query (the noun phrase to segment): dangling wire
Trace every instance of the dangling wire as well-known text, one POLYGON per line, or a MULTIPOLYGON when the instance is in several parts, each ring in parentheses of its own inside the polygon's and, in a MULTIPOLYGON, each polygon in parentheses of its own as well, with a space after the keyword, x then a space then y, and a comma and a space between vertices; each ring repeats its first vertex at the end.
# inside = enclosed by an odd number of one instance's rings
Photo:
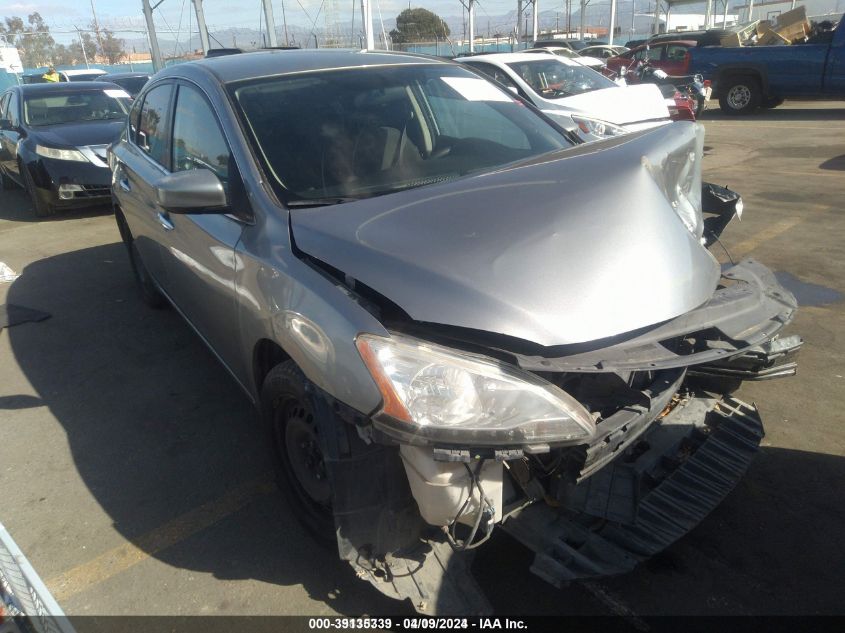
POLYGON ((455 551, 464 551, 476 548, 483 544, 491 537, 494 524, 492 519, 495 515, 495 510, 483 490, 479 476, 485 460, 481 459, 474 473, 467 463, 463 463, 470 479, 469 494, 453 520, 444 530, 449 543, 455 551), (472 499, 476 487, 479 493, 479 507, 469 535, 462 541, 457 538, 456 529, 458 522, 472 499), (489 514, 484 537, 474 542, 480 526, 481 521, 485 514, 489 514))

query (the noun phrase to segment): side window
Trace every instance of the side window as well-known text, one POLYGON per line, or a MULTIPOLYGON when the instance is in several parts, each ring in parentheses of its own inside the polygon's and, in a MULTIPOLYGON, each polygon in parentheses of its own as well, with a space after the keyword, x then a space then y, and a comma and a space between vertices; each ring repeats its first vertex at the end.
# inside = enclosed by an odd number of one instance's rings
POLYGON ((656 46, 654 47, 650 47, 647 55, 647 59, 652 62, 657 61, 661 59, 666 47, 664 46, 656 46))
POLYGON ((8 118, 13 126, 20 126, 20 111, 18 99, 18 95, 14 93, 10 93, 8 102, 6 108, 6 118, 8 118))
POLYGON ((136 99, 131 110, 128 118, 129 134, 129 138, 134 142, 136 141, 142 103, 140 99, 136 99))
POLYGON ((8 92, 1 96, 0 97, 0 119, 8 119, 7 111, 10 95, 8 92))
POLYGON ((498 83, 508 88, 513 88, 517 90, 518 94, 524 96, 518 85, 502 70, 494 65, 481 62, 474 62, 470 64, 475 69, 482 72, 485 75, 491 78, 498 83))
POLYGON ((666 48, 666 59, 670 61, 682 61, 685 59, 687 52, 687 46, 679 45, 675 45, 668 45, 666 48))
POLYGON ((163 166, 168 167, 167 136, 167 127, 171 96, 173 88, 172 84, 165 84, 154 88, 147 93, 141 106, 139 122, 135 139, 137 145, 154 160, 163 166))
POLYGON ((228 191, 230 152, 215 115, 202 94, 197 89, 187 85, 181 85, 178 92, 173 123, 172 164, 172 172, 196 169, 208 169, 219 177, 228 191))

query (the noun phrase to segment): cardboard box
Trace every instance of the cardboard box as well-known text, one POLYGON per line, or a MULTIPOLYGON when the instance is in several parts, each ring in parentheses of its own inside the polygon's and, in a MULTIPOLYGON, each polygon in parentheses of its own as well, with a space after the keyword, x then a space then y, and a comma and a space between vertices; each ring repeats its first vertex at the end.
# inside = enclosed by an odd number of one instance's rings
POLYGON ((759 36, 756 45, 759 46, 782 45, 788 45, 792 42, 780 34, 770 28, 766 28, 759 36))

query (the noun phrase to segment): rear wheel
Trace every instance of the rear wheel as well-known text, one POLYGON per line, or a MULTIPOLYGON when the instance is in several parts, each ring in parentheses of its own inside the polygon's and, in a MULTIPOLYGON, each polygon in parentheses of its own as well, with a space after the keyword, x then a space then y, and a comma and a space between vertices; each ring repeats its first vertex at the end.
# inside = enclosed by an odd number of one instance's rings
POLYGON ((26 190, 32 202, 36 217, 47 217, 55 214, 55 208, 44 200, 38 193, 37 188, 27 167, 23 164, 19 162, 19 168, 24 180, 26 190))
POLYGON ((762 91, 758 80, 752 77, 739 76, 728 78, 720 89, 719 103, 722 111, 729 115, 744 115, 753 112, 760 104, 762 91))
POLYGON ((158 309, 166 306, 167 302, 158 289, 144 264, 134 239, 120 211, 116 211, 116 219, 121 237, 127 249, 134 278, 142 296, 142 300, 150 307, 158 309))
POLYGON ((278 365, 270 371, 264 381, 261 393, 262 417, 273 451, 273 459, 278 483, 298 519, 312 537, 320 543, 329 546, 334 540, 334 519, 332 511, 332 487, 329 479, 324 456, 324 447, 311 396, 306 388, 308 380, 292 360, 278 365))
POLYGON ((0 168, 0 187, 2 187, 2 190, 10 190, 18 187, 17 183, 13 180, 0 168))

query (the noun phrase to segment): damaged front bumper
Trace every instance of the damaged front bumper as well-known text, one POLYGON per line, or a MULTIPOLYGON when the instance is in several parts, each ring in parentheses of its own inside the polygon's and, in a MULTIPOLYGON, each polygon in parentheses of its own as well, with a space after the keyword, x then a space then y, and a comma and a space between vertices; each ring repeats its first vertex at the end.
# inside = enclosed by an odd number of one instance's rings
POLYGON ((799 336, 781 337, 781 330, 793 320, 798 304, 767 268, 750 259, 723 269, 722 280, 711 298, 698 308, 662 324, 589 347, 545 349, 531 355, 487 346, 509 355, 515 364, 542 377, 570 394, 593 415, 596 430, 588 442, 579 444, 447 445, 424 441, 410 445, 379 434, 370 421, 358 424, 361 434, 373 441, 374 458, 341 460, 333 467, 336 492, 334 507, 340 551, 362 577, 393 598, 409 598, 422 613, 457 614, 490 612, 490 606, 468 572, 467 551, 484 542, 496 524, 536 553, 532 571, 557 587, 570 580, 624 573, 680 538, 713 510, 741 478, 764 436, 758 409, 729 396, 738 382, 786 376, 795 373, 794 355, 803 344, 799 336), (362 482, 381 482, 363 494, 362 482))

